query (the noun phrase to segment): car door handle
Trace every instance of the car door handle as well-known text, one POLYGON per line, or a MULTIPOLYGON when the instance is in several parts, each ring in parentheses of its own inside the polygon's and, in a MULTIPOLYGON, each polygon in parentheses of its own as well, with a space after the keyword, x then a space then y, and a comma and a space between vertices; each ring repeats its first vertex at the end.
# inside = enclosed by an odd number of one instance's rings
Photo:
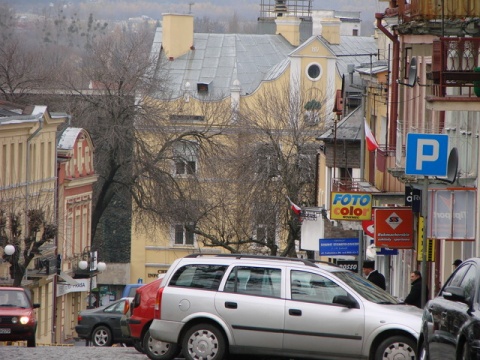
POLYGON ((229 301, 225 302, 225 307, 231 309, 237 309, 238 306, 236 302, 227 302, 229 301))
POLYGON ((289 309, 289 315, 296 316, 300 316, 302 315, 302 311, 298 309, 289 309))

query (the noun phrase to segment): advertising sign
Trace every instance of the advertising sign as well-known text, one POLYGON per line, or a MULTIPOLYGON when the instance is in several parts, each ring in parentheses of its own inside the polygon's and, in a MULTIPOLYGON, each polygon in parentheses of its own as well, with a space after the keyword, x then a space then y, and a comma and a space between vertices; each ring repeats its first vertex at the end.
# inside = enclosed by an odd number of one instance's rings
POLYGON ((411 208, 402 208, 394 207, 392 208, 379 208, 375 209, 375 226, 374 224, 375 236, 374 238, 376 247, 385 247, 391 249, 406 249, 413 248, 413 213, 411 208))
MULTIPOLYGON (((90 279, 86 278, 88 279, 75 279, 77 283, 76 285, 72 285, 67 283, 63 284, 61 283, 57 283, 57 297, 62 296, 68 293, 75 292, 82 292, 86 291, 88 292, 90 288, 90 279)), ((92 284, 92 288, 96 288, 96 283, 95 278, 92 278, 93 283, 92 284)))
POLYGON ((410 175, 437 176, 446 176, 447 174, 448 154, 448 135, 444 134, 429 134, 407 133, 406 152, 406 159, 405 174, 410 175))
POLYGON ((327 239, 320 239, 319 244, 319 252, 321 256, 346 255, 358 255, 359 249, 359 238, 329 238, 327 239))
POLYGON ((332 192, 331 197, 330 218, 333 220, 349 220, 353 221, 358 220, 370 220, 372 216, 372 195, 369 193, 362 193, 358 192, 350 193, 344 193, 332 192))
POLYGON ((430 191, 432 205, 429 211, 427 229, 427 238, 432 239, 461 240, 475 240, 476 198, 476 189, 440 189, 430 191))
POLYGON ((354 260, 337 260, 336 264, 342 268, 345 269, 349 270, 356 273, 358 272, 358 261, 354 260))

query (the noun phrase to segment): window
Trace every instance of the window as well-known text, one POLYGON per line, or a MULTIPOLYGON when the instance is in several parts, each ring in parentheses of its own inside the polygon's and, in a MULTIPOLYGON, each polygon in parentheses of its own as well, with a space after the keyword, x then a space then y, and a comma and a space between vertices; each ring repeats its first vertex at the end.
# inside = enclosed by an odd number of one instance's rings
POLYGON ((280 298, 281 294, 281 269, 272 268, 238 266, 233 269, 228 278, 225 287, 225 292, 232 292, 241 294, 245 294, 257 296, 263 296, 280 298))
POLYGON ((220 283, 227 268, 225 265, 212 265, 190 264, 182 267, 173 275, 169 285, 171 286, 195 288, 206 290, 218 290, 220 283))
POLYGON ((322 74, 322 70, 321 66, 317 63, 312 63, 308 65, 306 69, 306 74, 309 79, 313 81, 316 81, 320 79, 322 74))
POLYGON ((174 145, 174 155, 175 175, 192 175, 196 173, 197 169, 197 162, 198 144, 188 141, 178 142, 174 145))
MULTIPOLYGON (((174 225, 174 244, 177 245, 189 245, 193 246, 194 244, 194 233, 186 228, 185 224, 178 224, 174 225)), ((194 224, 189 224, 192 225, 194 224)))
POLYGON ((336 296, 348 296, 348 293, 336 283, 320 275, 301 271, 291 271, 291 300, 314 302, 331 304, 336 296))
POLYGON ((274 147, 268 144, 258 145, 256 150, 256 154, 255 173, 260 176, 266 179, 279 176, 279 164, 278 157, 275 151, 274 147))

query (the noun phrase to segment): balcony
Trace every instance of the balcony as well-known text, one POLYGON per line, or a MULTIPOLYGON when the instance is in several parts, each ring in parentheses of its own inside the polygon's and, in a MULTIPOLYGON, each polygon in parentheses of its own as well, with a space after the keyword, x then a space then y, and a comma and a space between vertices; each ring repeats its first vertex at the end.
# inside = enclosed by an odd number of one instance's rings
POLYGON ((480 79, 479 57, 480 51, 480 38, 448 37, 443 37, 433 43, 432 71, 427 78, 433 82, 432 95, 426 96, 427 104, 427 108, 443 111, 454 110, 479 111, 480 79))
POLYGON ((370 192, 368 193, 376 192, 380 191, 373 185, 366 181, 361 179, 341 178, 335 178, 332 183, 331 190, 333 192, 370 192))

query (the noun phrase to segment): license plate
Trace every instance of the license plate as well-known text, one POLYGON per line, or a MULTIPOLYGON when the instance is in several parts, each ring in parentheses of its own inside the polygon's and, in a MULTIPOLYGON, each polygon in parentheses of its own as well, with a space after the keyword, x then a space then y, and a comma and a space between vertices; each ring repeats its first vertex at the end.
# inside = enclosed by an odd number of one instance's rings
POLYGON ((0 328, 0 334, 9 334, 11 333, 11 329, 9 328, 0 328))

